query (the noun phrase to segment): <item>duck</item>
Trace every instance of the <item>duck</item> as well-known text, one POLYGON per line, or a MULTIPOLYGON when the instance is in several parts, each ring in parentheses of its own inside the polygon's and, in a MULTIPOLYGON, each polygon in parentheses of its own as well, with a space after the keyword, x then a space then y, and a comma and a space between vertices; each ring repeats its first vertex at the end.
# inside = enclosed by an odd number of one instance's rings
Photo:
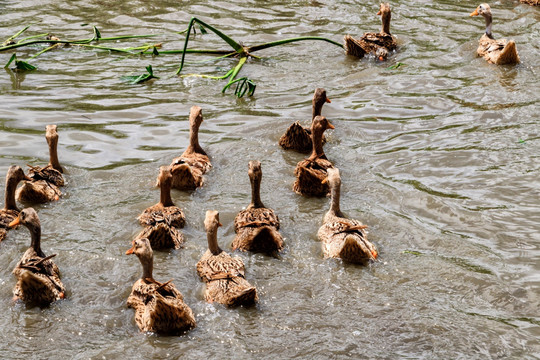
POLYGON ((127 300, 127 307, 135 309, 135 320, 141 332, 151 332, 161 334, 175 334, 187 331, 195 327, 196 323, 195 318, 191 309, 184 301, 182 294, 170 280, 164 283, 159 282, 154 279, 152 274, 153 270, 153 252, 150 242, 147 238, 133 239, 131 248, 126 251, 126 255, 135 254, 140 260, 143 270, 142 277, 136 281, 127 300))
POLYGON ((479 45, 477 49, 477 55, 482 57, 489 63, 500 65, 510 65, 519 64, 520 60, 516 45, 514 40, 501 39, 495 40, 492 34, 492 13, 489 4, 483 3, 478 6, 469 16, 473 16, 482 15, 485 19, 486 27, 486 31, 479 40, 479 45))
POLYGON ((311 130, 313 142, 312 153, 310 157, 299 162, 296 167, 295 172, 296 180, 293 185, 293 191, 300 195, 304 195, 322 197, 326 196, 330 191, 328 184, 321 182, 327 177, 327 169, 334 167, 332 163, 329 161, 324 153, 322 141, 322 136, 325 130, 335 128, 324 116, 317 116, 313 121, 311 130))
POLYGON ((212 165, 207 154, 202 148, 199 143, 198 137, 199 127, 203 121, 202 110, 200 106, 191 106, 189 119, 190 123, 190 142, 188 147, 180 157, 174 158, 171 164, 171 172, 173 173, 172 188, 180 190, 193 190, 203 185, 204 181, 203 175, 211 169, 212 165))
MULTIPOLYGON (((281 137, 278 144, 285 150, 294 150, 303 153, 308 153, 312 150, 311 130, 310 128, 302 127, 298 121, 291 125, 281 137)), ((317 116, 321 115, 323 105, 326 103, 331 103, 331 100, 327 97, 325 89, 321 88, 317 88, 314 93, 312 101, 312 121, 317 116)), ((323 135, 323 145, 326 141, 326 139, 323 135)))
POLYGON ((389 3, 381 3, 380 8, 376 15, 381 15, 382 27, 380 33, 364 33, 360 39, 356 39, 347 34, 344 39, 346 54, 361 58, 368 54, 372 54, 382 61, 386 59, 389 53, 397 48, 397 42, 395 37, 390 32, 391 9, 389 3))
POLYGON ((28 176, 27 177, 21 167, 13 164, 7 171, 5 185, 5 200, 3 209, 0 209, 0 242, 6 238, 9 227, 9 223, 16 219, 19 214, 19 210, 16 203, 15 194, 16 188, 19 182, 23 180, 32 181, 28 176))
POLYGON ((64 171, 58 160, 57 148, 58 142, 58 134, 56 125, 46 125, 46 139, 48 144, 50 160, 48 165, 42 168, 37 166, 32 166, 28 165, 30 169, 27 176, 33 180, 24 182, 23 186, 17 189, 16 196, 19 201, 33 203, 43 203, 51 201, 57 201, 63 195, 59 188, 64 186, 65 182, 62 174, 64 171))
POLYGON ((324 256, 328 258, 340 258, 346 262, 364 265, 378 258, 378 252, 375 246, 367 240, 366 226, 359 221, 354 219, 349 219, 344 216, 340 209, 340 195, 341 179, 339 169, 330 167, 327 171, 327 177, 322 181, 329 184, 331 191, 331 203, 329 211, 324 215, 323 224, 318 231, 318 238, 321 240, 324 256))
POLYGON ((248 174, 251 183, 252 195, 251 201, 247 208, 239 212, 234 220, 234 225, 236 236, 232 243, 232 249, 237 250, 268 253, 273 255, 282 250, 284 246, 284 242, 282 237, 278 230, 280 226, 279 219, 273 210, 265 207, 261 200, 260 193, 260 186, 262 178, 262 171, 260 161, 250 161, 248 165, 248 174))
POLYGON ((231 307, 243 305, 248 306, 255 304, 258 300, 257 290, 245 278, 245 265, 240 257, 232 257, 220 248, 218 244, 217 237, 218 227, 222 226, 219 220, 219 215, 218 211, 212 210, 207 210, 204 222, 205 228, 207 232, 208 250, 205 252, 196 266, 197 272, 202 281, 206 283, 206 287, 204 296, 206 301, 210 303, 216 302, 231 307))
POLYGON ((18 279, 13 292, 14 296, 14 300, 20 300, 30 305, 46 306, 54 302, 65 298, 65 288, 60 278, 60 272, 58 267, 51 259, 57 255, 55 254, 46 257, 41 248, 41 227, 39 218, 36 211, 32 208, 25 208, 19 212, 18 217, 9 224, 10 228, 20 225, 27 227, 31 235, 31 244, 18 263, 13 271, 14 276, 18 279))
POLYGON ((540 5, 540 0, 520 0, 521 3, 527 4, 529 5, 536 6, 540 5))
POLYGON ((185 224, 185 216, 183 211, 172 202, 171 195, 172 175, 170 166, 161 166, 158 178, 158 186, 160 186, 160 201, 156 204, 144 210, 137 219, 144 228, 138 237, 148 239, 153 249, 166 249, 170 248, 179 249, 184 242, 184 237, 179 229, 183 228, 185 224))

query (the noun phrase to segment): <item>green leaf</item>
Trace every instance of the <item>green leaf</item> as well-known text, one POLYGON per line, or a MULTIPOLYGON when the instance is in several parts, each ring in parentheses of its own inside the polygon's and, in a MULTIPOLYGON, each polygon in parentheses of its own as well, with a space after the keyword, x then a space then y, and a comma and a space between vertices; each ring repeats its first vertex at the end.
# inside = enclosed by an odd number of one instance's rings
POLYGON ((202 34, 206 34, 208 33, 204 26, 203 27, 200 23, 199 25, 199 28, 202 34))
POLYGON ((406 64, 399 62, 391 66, 387 67, 387 70, 393 70, 397 69, 402 66, 406 66, 406 64))
POLYGON ((149 80, 155 78, 160 78, 153 75, 153 70, 151 65, 150 65, 146 67, 147 72, 146 74, 129 76, 123 76, 122 75, 121 80, 128 82, 132 84, 138 84, 149 80))
POLYGON ((100 39, 101 39, 101 34, 99 30, 95 25, 93 28, 94 32, 94 36, 93 40, 96 41, 100 39))
POLYGON ((153 48, 152 55, 157 56, 159 55, 159 53, 157 49, 158 48, 154 46, 153 48))
POLYGON ((5 64, 4 68, 8 68, 11 63, 15 60, 16 60, 16 54, 14 53, 10 58, 6 65, 5 64))
POLYGON ((30 71, 38 69, 34 66, 26 62, 21 60, 17 60, 16 54, 13 54, 10 58, 8 62, 4 67, 4 68, 8 68, 10 64, 14 61, 15 61, 16 68, 17 70, 26 71, 30 71))

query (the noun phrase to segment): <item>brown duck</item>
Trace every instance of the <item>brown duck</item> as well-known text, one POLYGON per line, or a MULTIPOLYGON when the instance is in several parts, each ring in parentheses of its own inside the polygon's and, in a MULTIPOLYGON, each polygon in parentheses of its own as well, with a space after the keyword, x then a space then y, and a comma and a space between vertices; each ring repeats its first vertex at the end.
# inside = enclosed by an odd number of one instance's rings
POLYGON ((325 257, 340 258, 347 262, 354 263, 365 264, 371 260, 377 259, 378 253, 374 245, 367 240, 367 235, 365 230, 367 226, 356 220, 346 218, 340 210, 340 191, 341 181, 340 174, 338 169, 331 168, 327 170, 329 176, 323 181, 329 183, 331 191, 331 204, 330 209, 324 216, 323 224, 319 229, 318 236, 322 243, 322 249, 325 257))
POLYGON ((193 106, 190 111, 190 142, 188 147, 181 156, 174 159, 171 164, 171 171, 173 175, 172 188, 183 190, 192 190, 203 185, 203 175, 212 168, 209 157, 199 144, 198 137, 199 127, 203 121, 202 110, 199 106, 193 106))
POLYGON ((45 168, 29 166, 28 176, 33 181, 25 181, 22 187, 17 190, 16 196, 19 201, 34 203, 43 203, 51 201, 57 201, 62 194, 59 187, 64 186, 63 169, 59 162, 57 153, 58 135, 56 125, 46 125, 46 138, 49 148, 50 162, 45 168))
POLYGON ((297 193, 302 195, 317 196, 321 197, 326 195, 330 192, 328 184, 322 182, 327 176, 326 170, 334 167, 332 163, 328 161, 324 153, 322 141, 322 136, 325 130, 330 129, 334 129, 334 127, 325 117, 317 116, 312 123, 312 131, 313 147, 311 156, 307 159, 300 161, 297 165, 295 171, 296 180, 293 185, 293 190, 297 193))
POLYGON ((477 49, 477 55, 482 57, 489 63, 500 65, 511 64, 511 65, 520 63, 520 59, 516 47, 514 40, 508 40, 504 39, 494 40, 492 33, 492 14, 489 4, 483 3, 478 6, 469 16, 473 16, 482 15, 485 19, 486 27, 486 31, 480 39, 478 48, 477 49))
POLYGON ((191 309, 184 303, 182 294, 177 289, 171 280, 165 283, 161 283, 153 279, 153 252, 148 239, 144 238, 134 239, 132 248, 126 251, 126 255, 133 254, 137 255, 143 267, 143 273, 141 278, 135 282, 127 302, 128 307, 135 309, 135 321, 142 332, 153 332, 163 334, 173 334, 189 330, 196 326, 195 318, 191 309))
POLYGON ((381 61, 386 59, 389 52, 395 50, 397 46, 396 38, 390 34, 390 29, 391 11, 389 3, 381 3, 379 12, 376 14, 381 16, 382 26, 381 32, 377 33, 366 33, 359 39, 355 39, 351 36, 347 34, 344 38, 346 54, 361 58, 366 54, 370 54, 374 55, 381 61))
POLYGON ((17 279, 16 285, 13 291, 15 300, 19 299, 30 305, 45 306, 57 300, 65 298, 65 289, 60 279, 59 269, 51 259, 57 254, 46 256, 41 249, 41 228, 39 219, 36 211, 32 208, 26 208, 21 210, 17 218, 9 224, 10 228, 19 225, 23 225, 29 229, 31 236, 31 245, 14 269, 13 273, 17 279))
POLYGON ((250 179, 252 191, 252 197, 251 202, 246 209, 239 212, 234 221, 236 236, 232 243, 233 250, 239 249, 243 251, 263 252, 274 255, 282 249, 284 245, 282 236, 279 232, 279 219, 272 209, 266 208, 262 202, 260 196, 260 187, 262 176, 261 163, 258 161, 250 161, 248 173, 250 179))
POLYGON ((16 188, 19 182, 23 180, 27 180, 31 181, 31 179, 27 177, 21 167, 13 165, 8 170, 6 175, 5 190, 5 197, 4 208, 0 210, 0 242, 4 240, 7 235, 7 230, 9 230, 9 224, 16 219, 19 213, 19 210, 16 205, 15 194, 16 188))
MULTIPOLYGON (((298 121, 291 125, 281 137, 279 141, 280 146, 289 151, 289 149, 304 153, 308 153, 312 150, 311 129, 302 127, 298 121)), ((317 116, 321 115, 323 104, 332 102, 327 98, 326 91, 321 88, 317 88, 314 93, 312 103, 312 121, 317 116)), ((323 144, 327 141, 323 135, 323 137, 323 144)))
POLYGON ((158 178, 158 186, 160 186, 160 202, 144 210, 142 214, 138 217, 139 222, 145 227, 137 237, 148 239, 153 249, 167 249, 172 248, 177 249, 181 247, 184 241, 184 237, 179 229, 183 228, 185 224, 185 217, 183 211, 172 203, 171 194, 172 175, 169 166, 161 166, 158 178))
POLYGON ((210 210, 206 212, 206 217, 204 222, 207 233, 208 249, 196 265, 197 273, 206 284, 205 296, 205 300, 210 303, 217 302, 231 307, 235 306, 244 305, 248 306, 254 304, 258 299, 256 288, 251 285, 245 278, 245 267, 243 261, 238 257, 232 257, 218 247, 217 237, 218 227, 221 226, 219 219, 219 212, 210 210))

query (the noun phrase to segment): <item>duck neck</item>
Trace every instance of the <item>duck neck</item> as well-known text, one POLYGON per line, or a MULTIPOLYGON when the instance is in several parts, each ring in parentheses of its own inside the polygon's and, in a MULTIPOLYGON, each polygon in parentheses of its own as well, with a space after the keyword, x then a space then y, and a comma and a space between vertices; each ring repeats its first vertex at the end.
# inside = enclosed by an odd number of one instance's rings
POLYGON ((53 139, 48 139, 50 159, 50 165, 55 169, 61 173, 63 173, 63 169, 59 162, 57 150, 57 146, 58 140, 57 138, 53 139))
POLYGON ((165 207, 174 206, 174 204, 171 197, 171 181, 169 180, 170 181, 165 181, 160 184, 160 203, 165 207))
POLYGON ((146 279, 148 278, 153 279, 153 257, 152 255, 150 256, 145 256, 140 258, 143 270, 142 279, 146 279))
POLYGON ((249 207, 254 208, 264 208, 264 206, 261 200, 260 196, 260 192, 261 178, 259 177, 254 177, 249 179, 251 180, 252 196, 251 203, 249 207))
POLYGON ((217 255, 222 252, 218 244, 217 237, 217 226, 216 228, 208 230, 207 233, 208 247, 211 252, 213 255, 217 255))
POLYGON ((334 214, 335 216, 342 217, 342 214, 340 210, 340 183, 333 183, 331 187, 331 201, 330 212, 334 214))
POLYGON ((484 15, 485 19, 486 27, 486 35, 490 38, 492 39, 493 38, 492 31, 492 17, 491 13, 489 13, 484 15))
POLYGON ((321 116, 322 110, 322 108, 324 104, 324 102, 317 102, 314 98, 312 108, 312 120, 317 116, 321 116))
POLYGON ((190 142, 186 152, 191 153, 197 153, 201 154, 206 155, 205 151, 202 148, 199 143, 198 136, 199 128, 200 124, 193 124, 190 128, 190 142))
POLYGON ((31 236, 31 246, 38 255, 43 256, 44 256, 41 249, 41 229, 40 225, 36 225, 30 224, 30 226, 28 226, 31 236))
POLYGON ((10 178, 6 178, 5 191, 5 196, 4 209, 7 210, 14 210, 18 211, 19 210, 16 205, 15 195, 17 183, 19 183, 12 177, 8 177, 10 178))
POLYGON ((322 140, 323 132, 319 130, 312 129, 312 144, 313 148, 311 156, 309 158, 310 161, 314 161, 315 159, 320 158, 326 159, 325 153, 324 153, 322 140))
POLYGON ((390 34, 390 28, 391 12, 387 11, 388 12, 383 12, 381 16, 382 23, 382 27, 381 32, 385 34, 390 34))

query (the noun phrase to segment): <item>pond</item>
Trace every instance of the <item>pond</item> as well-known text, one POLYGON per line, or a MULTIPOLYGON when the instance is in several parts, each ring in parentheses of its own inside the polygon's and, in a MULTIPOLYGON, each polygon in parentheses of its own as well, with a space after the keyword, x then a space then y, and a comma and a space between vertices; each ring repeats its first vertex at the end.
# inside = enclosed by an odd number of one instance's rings
MULTIPOLYGON (((494 36, 515 39, 522 62, 516 66, 494 66, 475 56, 478 40, 485 29, 484 20, 470 15, 478 2, 432 2, 405 0, 392 2, 392 32, 399 40, 399 49, 384 62, 347 57, 341 48, 323 41, 305 41, 261 50, 243 66, 239 76, 248 76, 257 86, 253 97, 235 98, 233 88, 221 93, 225 80, 175 76, 181 55, 129 55, 73 46, 54 49, 29 59, 48 45, 18 48, 17 57, 38 67, 31 72, 0 71, 0 177, 4 177, 10 165, 44 165, 48 160, 44 131, 47 124, 58 124, 60 161, 67 171, 65 194, 58 202, 35 206, 42 224, 44 253, 54 254, 68 292, 66 299, 42 310, 11 302, 15 279, 11 272, 29 244, 28 229, 12 230, 0 246, 0 322, 1 358, 245 358, 520 358, 540 358, 540 142, 539 127, 540 9, 509 0, 492 3, 494 36), (137 258, 123 255, 141 229, 135 217, 160 199, 155 185, 158 169, 183 152, 189 142, 188 113, 193 104, 203 108, 200 142, 215 166, 206 176, 206 185, 193 192, 173 191, 172 198, 187 214, 184 249, 154 253, 155 278, 163 282, 172 278, 196 316, 197 328, 183 335, 170 337, 140 333, 125 302, 142 271, 137 258), (368 225, 369 239, 379 248, 380 260, 364 267, 324 258, 316 233, 329 206, 328 198, 306 198, 292 192, 294 166, 306 156, 281 149, 276 143, 292 122, 310 123, 312 94, 316 87, 325 88, 331 101, 321 111, 336 128, 327 133, 326 155, 342 171, 342 211, 368 225), (205 302, 195 265, 208 246, 203 221, 207 209, 219 210, 222 227, 217 235, 222 248, 230 251, 236 214, 249 204, 251 192, 247 171, 249 159, 262 161, 262 201, 279 215, 286 248, 279 257, 237 252, 246 264, 246 278, 258 288, 260 300, 256 307, 231 309, 205 302), (120 80, 120 76, 144 74, 149 64, 159 79, 133 85, 120 80)), ((157 37, 98 43, 103 46, 120 47, 162 44, 159 51, 183 49, 186 26, 193 15, 248 46, 298 36, 322 36, 341 43, 345 34, 356 36, 381 28, 377 2, 290 1, 182 2, 168 0, 109 2, 99 0, 67 1, 1 1, 0 29, 2 41, 27 25, 32 25, 21 37, 49 33, 66 40, 92 38, 95 25, 104 37, 155 33, 157 37)), ((211 55, 188 54, 183 74, 223 75, 239 62, 235 58, 215 60, 211 55)), ((218 36, 197 32, 188 45, 193 48, 230 49, 218 36)), ((0 65, 7 63, 13 51, 0 53, 0 65)))

